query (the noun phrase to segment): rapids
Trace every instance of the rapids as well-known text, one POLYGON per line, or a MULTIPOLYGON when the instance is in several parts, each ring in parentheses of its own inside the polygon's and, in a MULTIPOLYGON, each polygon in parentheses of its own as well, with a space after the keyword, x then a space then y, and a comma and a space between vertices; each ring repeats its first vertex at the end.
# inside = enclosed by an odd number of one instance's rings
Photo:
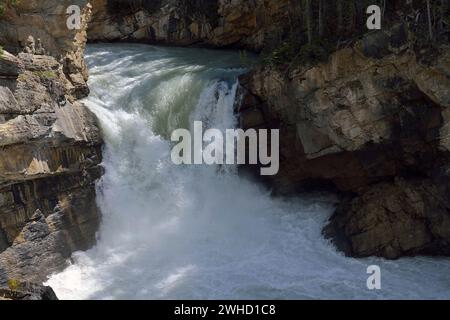
POLYGON ((196 49, 167 48, 141 45, 99 45, 89 45, 86 56, 90 71, 89 84, 92 92, 85 102, 100 120, 105 136, 104 165, 106 173, 98 185, 98 201, 103 217, 97 245, 89 251, 76 253, 70 266, 63 272, 52 276, 48 282, 62 299, 314 299, 369 299, 450 298, 450 260, 420 257, 389 261, 381 259, 354 259, 345 257, 321 236, 321 231, 334 208, 333 197, 322 195, 301 196, 294 199, 275 199, 270 197, 270 192, 252 182, 239 177, 235 167, 175 166, 170 160, 170 133, 176 128, 190 128, 194 120, 202 120, 211 127, 223 130, 237 126, 232 106, 236 97, 237 77, 245 71, 237 52, 196 49), (382 290, 367 290, 367 266, 380 265, 382 272, 382 290))

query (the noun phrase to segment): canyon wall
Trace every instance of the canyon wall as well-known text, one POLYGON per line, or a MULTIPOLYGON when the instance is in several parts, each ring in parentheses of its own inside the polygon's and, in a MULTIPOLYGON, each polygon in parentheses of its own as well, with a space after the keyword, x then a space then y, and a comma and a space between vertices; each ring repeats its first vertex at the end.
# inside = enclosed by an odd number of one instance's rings
POLYGON ((449 3, 444 1, 433 5, 432 32, 435 39, 430 43, 426 4, 422 1, 392 0, 383 9, 383 32, 366 32, 366 9, 373 1, 360 0, 330 1, 219 0, 207 1, 162 0, 158 1, 137 0, 133 1, 93 0, 93 18, 88 31, 90 41, 126 41, 187 46, 192 45, 246 49, 262 53, 262 65, 241 79, 244 102, 239 111, 242 128, 281 128, 281 171, 270 183, 277 193, 290 194, 324 187, 340 192, 345 198, 325 232, 343 250, 354 257, 375 255, 390 258, 420 254, 450 254, 450 205, 448 171, 450 134, 449 113, 449 3))
POLYGON ((448 43, 436 46, 421 46, 413 33, 402 23, 389 30, 373 33, 334 53, 325 62, 299 65, 289 68, 270 65, 260 67, 240 79, 245 97, 240 110, 241 126, 245 128, 281 128, 281 171, 271 182, 279 193, 291 193, 315 187, 329 187, 344 193, 345 197, 324 233, 333 238, 339 247, 352 256, 381 256, 389 258, 419 254, 450 254, 450 50, 448 43))
POLYGON ((92 0, 93 10, 93 17, 88 32, 90 41, 124 41, 178 45, 197 45, 217 47, 227 47, 244 48, 259 51, 280 39, 289 32, 292 13, 299 9, 295 1, 281 0, 255 0, 247 1, 225 0, 198 0, 194 1, 186 0, 132 1, 102 0, 92 0))
POLYGON ((101 161, 102 136, 95 117, 78 99, 87 95, 87 73, 83 58, 90 7, 87 1, 22 1, 14 3, 8 2, 5 10, 0 17, 0 44, 3 48, 0 52, 0 287, 12 281, 24 281, 43 282, 50 273, 58 271, 66 266, 66 261, 75 250, 87 250, 94 244, 100 218, 95 199, 95 182, 102 175, 101 161), (83 23, 81 30, 69 30, 66 25, 66 8, 72 4, 78 4, 82 7, 83 23))
POLYGON ((43 282, 50 273, 63 269, 73 250, 86 250, 93 245, 100 218, 95 199, 95 181, 103 174, 100 166, 102 139, 95 116, 77 101, 90 93, 86 83, 88 75, 83 56, 87 39, 87 28, 89 23, 89 39, 93 41, 133 41, 179 45, 195 45, 222 47, 231 46, 259 50, 286 34, 290 8, 289 1, 179 1, 145 1, 145 8, 129 6, 133 1, 34 0, 18 1, 1 0, 0 31, 0 287, 8 284, 11 280, 43 282), (67 8, 74 4, 81 8, 81 28, 72 30, 67 27, 67 8))
POLYGON ((50 0, 37 0, 17 1, 13 4, 8 0, 1 0, 7 4, 0 18, 0 44, 9 52, 16 54, 24 48, 30 35, 34 37, 35 41, 40 40, 47 54, 54 57, 63 65, 65 74, 70 82, 67 86, 73 96, 78 98, 82 98, 88 94, 88 90, 86 82, 88 76, 83 57, 87 38, 87 25, 90 19, 92 7, 87 0, 64 0, 60 1, 50 0), (81 24, 80 29, 69 30, 67 26, 68 13, 66 13, 67 8, 72 5, 78 5, 81 9, 81 24))
MULTIPOLYGON (((100 167, 102 139, 95 117, 78 100, 88 94, 86 66, 83 57, 86 41, 118 41, 241 48, 256 51, 274 51, 272 58, 287 60, 282 68, 271 64, 262 65, 240 79, 245 101, 239 109, 242 128, 281 128, 281 171, 271 182, 277 192, 285 194, 326 187, 340 191, 345 197, 325 231, 343 251, 355 256, 377 255, 391 258, 419 254, 450 254, 450 192, 449 188, 450 116, 450 59, 448 43, 425 47, 414 38, 417 32, 400 23, 388 31, 373 33, 357 41, 344 37, 332 40, 331 55, 323 61, 292 63, 283 55, 285 49, 305 53, 289 43, 280 50, 277 46, 293 35, 302 46, 306 41, 301 9, 296 1, 280 0, 227 0, 207 1, 199 0, 123 1, 103 0, 81 1, 30 0, 8 4, 0 19, 0 63, 0 287, 10 279, 41 281, 50 273, 64 267, 67 259, 74 250, 87 249, 94 243, 100 215, 95 203, 95 181, 103 174, 100 167), (82 8, 82 25, 80 30, 68 30, 66 8, 74 4, 82 8)), ((359 28, 356 23, 345 30, 340 26, 339 34, 352 33, 359 28)), ((317 44, 309 43, 309 55, 317 44)), ((329 27, 329 35, 338 33, 329 27)))

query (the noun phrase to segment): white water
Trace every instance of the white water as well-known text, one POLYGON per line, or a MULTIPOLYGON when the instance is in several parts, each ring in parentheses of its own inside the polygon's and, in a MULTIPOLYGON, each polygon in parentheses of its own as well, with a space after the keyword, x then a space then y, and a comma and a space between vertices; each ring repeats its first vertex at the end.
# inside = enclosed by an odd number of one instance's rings
POLYGON ((136 45, 96 45, 89 48, 86 55, 91 75, 89 83, 92 93, 86 102, 101 120, 106 142, 103 162, 107 172, 98 186, 98 200, 103 216, 98 245, 90 251, 75 254, 72 265, 63 272, 52 277, 48 282, 62 299, 301 299, 318 298, 342 299, 429 298, 450 298, 450 259, 412 258, 393 261, 346 258, 321 236, 321 230, 333 209, 333 202, 325 197, 313 196, 287 200, 272 199, 267 191, 237 176, 232 168, 225 170, 201 166, 177 167, 170 162, 170 144, 165 138, 174 128, 189 127, 193 120, 207 120, 211 127, 229 128, 234 126, 232 106, 236 91, 236 77, 245 70, 239 68, 239 56, 235 53, 193 49, 164 48, 136 45), (369 291, 366 286, 366 268, 373 264, 381 265, 382 273, 382 291, 369 291))

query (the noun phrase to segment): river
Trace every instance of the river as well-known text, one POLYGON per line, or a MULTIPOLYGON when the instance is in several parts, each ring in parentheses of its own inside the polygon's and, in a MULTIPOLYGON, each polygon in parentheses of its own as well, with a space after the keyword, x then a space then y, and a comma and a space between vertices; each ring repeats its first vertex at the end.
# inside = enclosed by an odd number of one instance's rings
POLYGON ((75 253, 70 266, 63 272, 52 276, 48 282, 62 299, 373 299, 450 298, 450 259, 417 257, 391 261, 376 258, 362 259, 349 258, 340 253, 320 234, 334 207, 333 197, 322 195, 307 195, 289 199, 273 199, 267 189, 238 176, 236 167, 190 166, 175 166, 170 159, 171 144, 168 139, 173 129, 191 127, 194 120, 204 121, 208 127, 222 129, 237 127, 237 120, 233 113, 233 104, 236 97, 237 79, 245 70, 238 52, 119 44, 98 44, 87 47, 86 58, 90 71, 91 94, 84 102, 99 117, 105 136, 104 165, 106 173, 98 184, 98 201, 103 217, 97 245, 89 251, 75 253), (367 288, 367 268, 370 264, 381 267, 382 289, 372 291, 367 288))

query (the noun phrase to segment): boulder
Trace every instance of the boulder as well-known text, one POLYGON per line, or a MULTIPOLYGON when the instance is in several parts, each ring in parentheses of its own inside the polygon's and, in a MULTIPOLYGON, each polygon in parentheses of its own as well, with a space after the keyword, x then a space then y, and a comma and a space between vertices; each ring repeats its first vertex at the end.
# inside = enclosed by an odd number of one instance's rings
POLYGON ((324 231, 325 235, 333 239, 337 246, 349 255, 358 257, 377 256, 393 259, 408 255, 426 254, 433 255, 450 255, 450 198, 448 193, 430 179, 406 179, 397 178, 394 183, 381 183, 363 189, 358 196, 344 201, 339 207, 331 222, 324 231))
POLYGON ((15 56, 4 50, 0 56, 0 76, 3 77, 11 77, 15 78, 20 74, 23 69, 23 66, 20 60, 15 57, 15 56))
POLYGON ((51 287, 50 287, 28 282, 20 282, 16 280, 10 280, 7 287, 0 287, 0 300, 59 300, 51 287))

